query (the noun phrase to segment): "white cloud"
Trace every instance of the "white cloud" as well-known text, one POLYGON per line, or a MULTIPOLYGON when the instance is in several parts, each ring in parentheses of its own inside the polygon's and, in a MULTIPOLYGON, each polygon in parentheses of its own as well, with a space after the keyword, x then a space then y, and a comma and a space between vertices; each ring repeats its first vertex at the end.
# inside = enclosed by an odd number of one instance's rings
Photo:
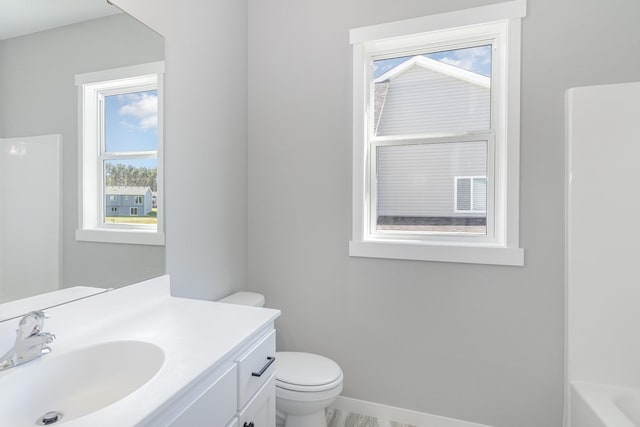
POLYGON ((455 50, 450 52, 450 56, 446 56, 438 60, 473 72, 479 73, 489 65, 491 61, 491 49, 484 46, 479 46, 479 47, 455 50))
POLYGON ((157 128, 158 123, 158 119, 157 114, 152 116, 146 117, 144 118, 139 121, 139 127, 142 129, 153 129, 157 128))
POLYGON ((129 116, 136 119, 138 129, 142 130, 153 129, 157 129, 157 124, 158 120, 157 116, 158 106, 158 100, 157 95, 150 95, 146 93, 140 94, 132 94, 124 95, 119 99, 124 99, 127 103, 121 106, 118 113, 123 116, 129 116))

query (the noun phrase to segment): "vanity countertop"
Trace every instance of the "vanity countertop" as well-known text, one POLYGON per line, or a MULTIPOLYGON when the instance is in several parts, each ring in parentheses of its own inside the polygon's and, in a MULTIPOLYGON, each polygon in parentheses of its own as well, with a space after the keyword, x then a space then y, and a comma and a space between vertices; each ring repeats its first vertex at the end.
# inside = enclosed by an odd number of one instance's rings
MULTIPOLYGON (((26 387, 39 387, 38 380, 30 371, 36 372, 35 367, 72 352, 104 343, 120 341, 137 341, 157 345, 164 353, 164 362, 156 375, 135 391, 112 404, 80 418, 65 420, 63 426, 95 425, 124 426, 145 425, 160 412, 180 399, 181 395, 202 378, 224 367, 222 363, 232 353, 247 345, 246 339, 257 331, 271 329, 274 321, 281 313, 277 310, 243 306, 174 297, 170 296, 169 277, 163 276, 158 278, 49 309, 44 331, 56 333, 57 339, 50 345, 52 352, 36 360, 0 373, 0 392, 6 379, 22 377, 26 387)), ((18 323, 14 320, 0 325, 0 335, 8 332, 7 323, 18 323)), ((32 418, 40 417, 41 408, 36 408, 32 418)), ((24 401, 25 411, 29 411, 29 401, 24 401)), ((4 412, 1 406, 5 403, 0 402, 0 413, 4 412)), ((12 324, 11 331, 17 326, 12 324)))

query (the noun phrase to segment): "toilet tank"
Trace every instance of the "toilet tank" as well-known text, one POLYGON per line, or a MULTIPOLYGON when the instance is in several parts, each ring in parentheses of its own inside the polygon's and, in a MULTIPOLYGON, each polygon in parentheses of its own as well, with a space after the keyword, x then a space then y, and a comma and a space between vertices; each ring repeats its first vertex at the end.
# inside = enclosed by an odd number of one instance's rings
POLYGON ((259 307, 263 307, 265 303, 265 299, 263 295, 258 293, 250 292, 243 292, 245 291, 232 294, 218 301, 218 302, 225 303, 259 307))

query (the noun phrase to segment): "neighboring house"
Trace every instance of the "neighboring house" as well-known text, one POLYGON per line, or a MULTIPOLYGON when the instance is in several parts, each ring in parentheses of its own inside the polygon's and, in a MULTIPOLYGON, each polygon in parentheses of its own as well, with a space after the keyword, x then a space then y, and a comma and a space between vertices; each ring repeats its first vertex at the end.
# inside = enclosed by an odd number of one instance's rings
POLYGON ((105 193, 106 201, 105 216, 110 217, 123 217, 146 216, 152 209, 152 190, 148 187, 120 186, 107 186, 105 193))
MULTIPOLYGON (((415 223, 453 223, 484 224, 486 216, 487 174, 488 147, 486 141, 393 145, 379 145, 376 153, 378 216, 382 223, 399 219, 415 223)), ((490 78, 423 56, 415 56, 384 73, 374 81, 374 122, 376 137, 470 131, 490 128, 490 78)))

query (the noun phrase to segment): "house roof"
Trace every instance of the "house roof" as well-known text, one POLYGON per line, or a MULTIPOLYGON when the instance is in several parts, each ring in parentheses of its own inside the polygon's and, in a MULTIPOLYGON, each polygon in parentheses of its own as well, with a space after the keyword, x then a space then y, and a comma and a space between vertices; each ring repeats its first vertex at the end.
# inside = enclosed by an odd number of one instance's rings
POLYGON ((374 80, 374 130, 377 135, 378 128, 392 79, 408 70, 414 66, 420 66, 443 74, 449 76, 489 89, 491 80, 490 78, 449 64, 420 55, 416 55, 390 69, 374 80))
POLYGON ((149 187, 139 186, 107 186, 105 191, 107 195, 145 195, 150 189, 149 187))
POLYGON ((374 80, 374 83, 380 83, 393 78, 416 65, 462 80, 490 89, 490 78, 449 64, 420 55, 417 55, 392 68, 374 80))

